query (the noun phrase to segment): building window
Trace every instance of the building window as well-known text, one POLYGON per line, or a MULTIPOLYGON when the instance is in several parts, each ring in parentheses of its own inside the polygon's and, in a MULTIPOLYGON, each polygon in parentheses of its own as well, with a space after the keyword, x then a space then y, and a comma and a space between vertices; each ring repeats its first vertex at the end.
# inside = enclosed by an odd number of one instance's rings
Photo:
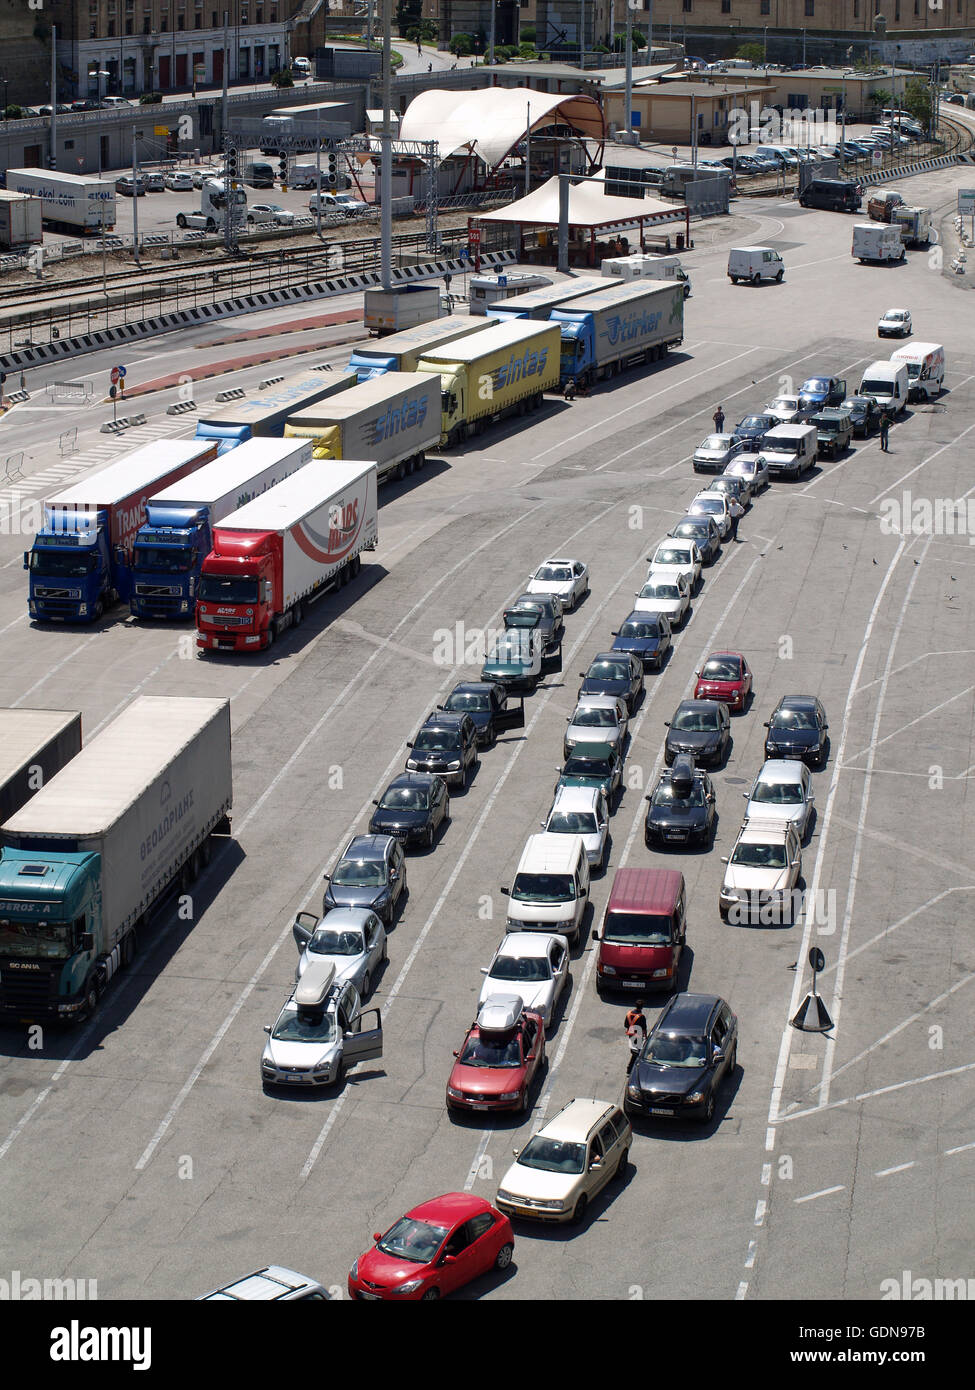
POLYGON ((127 36, 131 36, 133 33, 133 19, 126 19, 125 24, 126 26, 125 31, 127 36))
POLYGON ((914 16, 917 17, 919 16, 919 0, 914 0, 914 16))
POLYGON ((686 13, 690 13, 692 10, 692 0, 682 0, 682 12, 686 13))
POLYGON ((895 0, 895 10, 894 17, 895 23, 900 21, 901 16, 900 13, 900 5, 899 0, 895 0))
POLYGON ((761 0, 760 7, 760 14, 764 16, 770 15, 771 9, 771 0, 761 0))
POLYGON ((161 32, 167 32, 168 28, 168 16, 162 14, 161 18, 160 23, 161 32))
POLYGON ((217 12, 211 12, 211 28, 218 28, 218 17, 217 12))
POLYGON ((115 37, 115 21, 111 19, 107 21, 107 37, 115 37))
POLYGON ((89 34, 89 38, 92 39, 96 38, 96 24, 92 23, 89 27, 90 31, 89 34))
POLYGON ((726 14, 731 14, 731 0, 721 0, 721 13, 726 14))
POLYGON ((805 7, 804 12, 806 17, 814 17, 814 0, 805 0, 805 7))
POLYGON ((259 9, 256 12, 256 24, 263 24, 263 11, 259 9))
POLYGON ((151 32, 151 19, 146 17, 143 21, 143 35, 149 35, 151 32))
POLYGON ((854 4, 853 13, 854 18, 859 18, 860 14, 860 0, 854 0, 854 4))
POLYGON ((202 28, 202 16, 198 14, 194 16, 194 27, 198 30, 202 28))
POLYGON ((181 14, 177 18, 178 30, 182 31, 185 27, 185 17, 181 14))

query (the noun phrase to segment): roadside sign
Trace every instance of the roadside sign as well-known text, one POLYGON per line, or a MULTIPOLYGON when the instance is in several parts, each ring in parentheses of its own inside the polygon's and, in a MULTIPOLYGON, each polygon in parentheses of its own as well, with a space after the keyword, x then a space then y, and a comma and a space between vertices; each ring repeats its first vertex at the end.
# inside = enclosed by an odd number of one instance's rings
POLYGON ((472 227, 469 231, 468 238, 470 247, 479 247, 481 240, 481 231, 479 227, 472 227))
POLYGON ((878 167, 882 164, 883 154, 879 148, 872 151, 872 164, 878 167))
POLYGON ((115 370, 117 371, 119 376, 123 379, 126 375, 127 370, 124 365, 119 365, 115 370))
POLYGON ((461 260, 466 260, 469 256, 469 252, 467 247, 461 247, 458 252, 458 258, 461 260))
POLYGON ((498 276, 498 286, 502 288, 507 287, 508 279, 507 281, 507 276, 502 274, 498 276))
POLYGON ((675 144, 672 148, 672 155, 675 160, 678 154, 678 148, 675 144))
POLYGON ((975 213, 975 189, 957 189, 957 209, 959 214, 971 215, 975 213))
POLYGON ((113 387, 119 380, 120 373, 118 367, 113 367, 111 370, 110 377, 113 387))

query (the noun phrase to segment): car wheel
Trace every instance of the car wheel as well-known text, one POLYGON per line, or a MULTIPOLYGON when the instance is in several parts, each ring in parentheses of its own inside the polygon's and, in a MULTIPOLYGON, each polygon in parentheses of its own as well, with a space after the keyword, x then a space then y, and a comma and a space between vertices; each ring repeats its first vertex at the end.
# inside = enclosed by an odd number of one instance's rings
POLYGON ((516 1113, 523 1114, 527 1111, 529 1098, 528 1095, 528 1088, 527 1085, 521 1093, 519 1099, 516 1113))
POLYGON ((775 278, 776 278, 776 283, 781 283, 783 279, 784 273, 781 269, 777 274, 775 278))
POLYGON ((433 826, 431 825, 428 829, 425 846, 428 851, 433 849, 435 840, 435 831, 433 826))
POLYGON ((625 1177, 629 1159, 629 1148, 626 1148, 622 1154, 613 1175, 614 1179, 622 1181, 625 1177))
POLYGON ((513 1255, 513 1244, 509 1242, 502 1246, 497 1255, 495 1261, 495 1268, 499 1270, 505 1270, 511 1263, 513 1255))
POLYGON ((760 274, 756 272, 751 276, 751 282, 754 286, 760 284, 761 278, 760 274))
POLYGON ((187 226, 187 222, 186 218, 184 214, 180 213, 176 218, 177 226, 183 230, 187 226))
POLYGON ((421 1301, 436 1301, 440 1299, 441 1295, 439 1288, 432 1286, 422 1294, 421 1301))
POLYGON ((571 1219, 571 1223, 575 1225, 580 1224, 584 1217, 588 1204, 588 1197, 583 1193, 579 1198, 573 1211, 571 1219))
POLYGON ((701 1116, 701 1123, 706 1124, 710 1123, 713 1119, 715 1111, 715 1100, 713 1090, 709 1095, 701 1116))

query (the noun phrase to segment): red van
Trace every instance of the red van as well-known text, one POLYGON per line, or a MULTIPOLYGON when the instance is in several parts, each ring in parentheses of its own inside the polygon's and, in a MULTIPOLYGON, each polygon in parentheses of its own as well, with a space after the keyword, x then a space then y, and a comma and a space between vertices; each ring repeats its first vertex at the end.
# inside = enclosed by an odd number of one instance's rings
POLYGON ((686 932, 685 876, 677 869, 622 868, 617 871, 600 932, 593 934, 598 942, 596 969, 597 990, 647 991, 657 989, 677 990, 678 970, 686 932))

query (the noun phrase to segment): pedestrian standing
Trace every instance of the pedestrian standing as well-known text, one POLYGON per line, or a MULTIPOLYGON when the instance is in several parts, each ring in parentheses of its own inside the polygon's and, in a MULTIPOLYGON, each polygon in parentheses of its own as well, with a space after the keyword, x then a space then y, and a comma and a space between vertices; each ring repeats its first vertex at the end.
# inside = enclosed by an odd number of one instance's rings
POLYGON ((647 1034, 647 1022, 643 1010, 645 1002, 641 999, 637 999, 633 1007, 626 1014, 624 1020, 624 1028, 628 1034, 631 1028, 636 1027, 645 1039, 647 1034))
POLYGON ((636 1025, 627 1030, 627 1038, 629 1049, 629 1057, 626 1071, 629 1076, 643 1046, 644 1041, 644 1037, 640 1030, 636 1025))
POLYGON ((885 452, 889 452, 888 441, 891 418, 890 412, 885 406, 881 412, 880 425, 881 451, 885 452))
POLYGON ((417 43, 417 52, 418 56, 422 56, 422 48, 420 40, 418 38, 417 43))
POLYGON ((713 415, 713 419, 715 430, 719 434, 723 432, 725 420, 725 416, 722 407, 719 405, 713 415))

